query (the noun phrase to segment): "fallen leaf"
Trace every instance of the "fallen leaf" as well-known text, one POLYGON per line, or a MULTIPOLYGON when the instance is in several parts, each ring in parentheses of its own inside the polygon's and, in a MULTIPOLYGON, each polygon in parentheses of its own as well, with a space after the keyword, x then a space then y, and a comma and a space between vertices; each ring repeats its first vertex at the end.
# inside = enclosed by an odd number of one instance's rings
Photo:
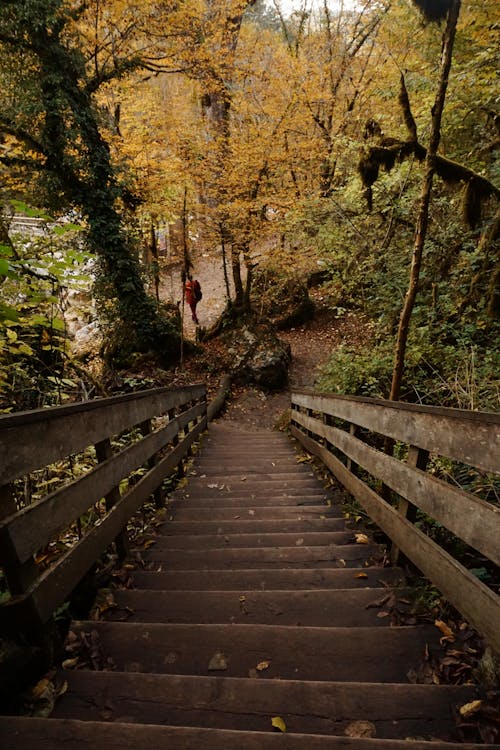
POLYGON ((277 716, 273 717, 272 718, 271 723, 274 728, 277 729, 282 732, 286 732, 286 725, 284 721, 281 717, 277 716))
POLYGON ((390 614, 389 612, 385 611, 381 611, 377 613, 377 618, 384 618, 389 616, 390 614))
POLYGON ((370 541, 367 535, 362 533, 356 533, 355 536, 355 540, 357 544, 368 544, 371 542, 370 541))
POLYGON ((355 574, 355 578, 361 579, 365 579, 368 578, 368 574, 363 572, 362 572, 355 574))
POLYGON ((68 683, 65 679, 62 684, 57 687, 56 692, 56 697, 58 698, 65 694, 67 691, 68 687, 68 683))
POLYGON ((300 538, 296 540, 295 545, 298 546, 302 546, 304 543, 304 539, 302 538, 300 538))
POLYGON ((483 702, 480 700, 475 700, 460 707, 459 711, 461 716, 465 718, 469 718, 480 710, 483 702))
POLYGON ((72 669, 72 668, 77 666, 79 659, 78 657, 74 657, 76 658, 71 658, 67 659, 62 662, 62 668, 65 669, 72 669))
POLYGON ((268 659, 267 661, 263 661, 258 664, 257 663, 256 670, 258 671, 262 671, 267 670, 270 666, 271 663, 268 659))
POLYGON ((455 642, 455 637, 450 627, 443 621, 436 619, 434 625, 440 630, 443 635, 440 639, 440 643, 449 642, 455 642))
POLYGON ((208 671, 223 671, 227 670, 228 666, 227 662, 227 658, 223 652, 217 651, 213 656, 210 661, 208 667, 208 671))
POLYGON ((156 540, 152 539, 148 539, 144 544, 144 549, 148 549, 156 543, 156 540))
POLYGON ((392 594, 390 593, 380 598, 369 603, 365 606, 366 609, 371 608, 375 608, 384 606, 391 598, 392 594))
POLYGON ((44 678, 37 683, 32 690, 32 695, 35 699, 43 697, 44 693, 51 687, 51 683, 49 679, 44 678))
POLYGON ((376 727, 371 722, 363 720, 359 720, 350 723, 346 728, 344 732, 345 735, 350 737, 357 738, 368 738, 376 736, 376 727))

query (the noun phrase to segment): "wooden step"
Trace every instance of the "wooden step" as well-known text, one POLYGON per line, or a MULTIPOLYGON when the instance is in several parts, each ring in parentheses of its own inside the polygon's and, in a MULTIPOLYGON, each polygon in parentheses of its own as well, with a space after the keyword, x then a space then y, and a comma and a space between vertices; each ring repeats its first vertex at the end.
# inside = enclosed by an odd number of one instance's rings
POLYGON ((371 589, 320 589, 313 591, 274 590, 258 591, 242 588, 235 590, 157 591, 153 597, 150 590, 119 590, 112 592, 116 607, 105 611, 103 619, 112 621, 182 623, 222 623, 298 625, 329 627, 357 627, 364 626, 381 627, 391 622, 390 605, 402 611, 408 608, 404 601, 405 589, 392 591, 385 588, 371 589))
POLYGON ((240 472, 229 477, 224 474, 196 477, 192 478, 189 485, 190 493, 208 490, 219 491, 222 484, 225 492, 241 490, 246 493, 250 485, 252 489, 272 490, 270 489, 292 487, 301 491, 305 489, 322 490, 321 485, 315 477, 297 473, 269 474, 260 474, 253 477, 247 473, 240 472))
POLYGON ((211 507, 196 505, 189 507, 189 503, 184 501, 174 501, 169 504, 167 511, 168 518, 175 522, 210 522, 217 523, 221 521, 243 521, 247 520, 262 521, 267 520, 281 524, 289 520, 306 522, 317 520, 334 520, 340 524, 344 524, 345 520, 338 509, 323 505, 299 506, 295 505, 287 506, 259 506, 241 509, 222 506, 211 507))
POLYGON ((200 507, 217 509, 218 507, 248 509, 259 507, 285 507, 306 508, 314 507, 322 511, 329 509, 327 502, 327 496, 321 492, 309 492, 305 493, 289 491, 276 494, 272 493, 252 492, 245 494, 230 494, 219 491, 219 494, 212 496, 202 493, 191 495, 186 493, 173 495, 172 499, 186 507, 200 507))
POLYGON ((110 750, 128 750, 145 747, 149 750, 271 750, 498 750, 500 746, 469 743, 428 742, 416 740, 363 739, 320 735, 273 732, 258 732, 190 727, 178 727, 118 722, 100 722, 63 719, 48 719, 29 717, 0 717, 0 736, 2 740, 2 750, 57 750, 64 747, 70 750, 88 750, 92 748, 110 750))
MULTIPOLYGON (((305 518, 285 519, 275 519, 261 520, 248 515, 244 518, 236 518, 233 512, 231 520, 198 520, 186 521, 178 520, 176 513, 171 521, 158 528, 158 535, 169 538, 173 536, 184 535, 188 536, 201 535, 253 534, 292 533, 300 534, 314 532, 344 532, 346 527, 345 520, 341 518, 332 518, 322 517, 318 515, 305 518)), ((346 532, 352 537, 354 532, 346 532)))
POLYGON ((72 632, 97 632, 105 657, 109 657, 119 671, 201 675, 211 676, 210 664, 217 654, 224 653, 226 663, 221 675, 232 677, 247 677, 262 661, 270 660, 270 666, 261 676, 266 679, 284 679, 371 682, 406 682, 409 669, 419 670, 427 645, 437 644, 437 629, 432 627, 391 627, 329 628, 298 626, 223 624, 173 624, 90 621, 72 623, 72 632))
POLYGON ((318 682, 312 681, 304 683, 293 680, 266 680, 264 691, 261 678, 202 677, 79 670, 61 674, 61 680, 68 681, 68 690, 55 706, 54 717, 98 721, 104 719, 111 722, 130 721, 145 724, 163 724, 269 732, 270 718, 277 715, 284 720, 289 733, 310 733, 326 735, 342 735, 353 721, 370 721, 378 738, 402 738, 421 735, 444 739, 452 739, 455 728, 452 710, 478 697, 471 686, 451 686, 318 682))
POLYGON ((305 546, 309 547, 323 545, 347 545, 354 542, 354 535, 352 531, 312 531, 304 530, 301 534, 299 531, 284 533, 271 532, 267 533, 232 533, 198 534, 194 535, 162 534, 153 537, 156 552, 176 550, 197 550, 221 548, 271 548, 305 546))
POLYGON ((148 549, 145 559, 155 564, 161 561, 165 568, 188 570, 249 568, 324 567, 361 567, 382 555, 383 549, 380 545, 368 544, 326 545, 307 546, 298 544, 291 547, 227 547, 216 549, 161 549, 154 545, 148 549))
POLYGON ((137 570, 132 572, 132 579, 136 587, 152 590, 219 590, 273 590, 342 588, 364 588, 372 586, 389 585, 397 586, 403 584, 404 578, 402 570, 397 568, 368 567, 364 568, 331 567, 319 568, 236 569, 192 570, 165 570, 159 563, 154 571, 137 570))

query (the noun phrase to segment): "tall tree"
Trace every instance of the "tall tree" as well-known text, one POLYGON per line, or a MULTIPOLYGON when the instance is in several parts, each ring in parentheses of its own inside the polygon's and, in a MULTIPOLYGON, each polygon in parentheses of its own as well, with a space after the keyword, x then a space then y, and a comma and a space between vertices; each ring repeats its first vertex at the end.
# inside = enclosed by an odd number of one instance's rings
MULTIPOLYGON (((389 400, 398 400, 400 395, 408 333, 413 309, 417 295, 424 248, 428 225, 432 186, 436 168, 436 164, 441 133, 441 124, 452 61, 453 48, 460 9, 461 0, 450 0, 445 4, 447 8, 446 23, 442 39, 442 48, 439 78, 434 101, 431 112, 431 128, 425 161, 421 195, 410 270, 409 283, 401 313, 397 335, 393 372, 389 400)), ((417 5, 432 6, 427 2, 423 3, 419 0, 417 5)))
POLYGON ((173 321, 160 316, 155 301, 145 290, 136 248, 123 223, 123 207, 135 200, 119 183, 111 160, 109 146, 103 137, 94 96, 100 85, 146 64, 138 54, 108 57, 106 66, 99 66, 96 44, 93 56, 85 55, 89 51, 78 25, 87 8, 86 3, 78 4, 57 0, 6 0, 0 8, 0 44, 20 64, 23 59, 29 61, 29 97, 6 98, 0 118, 0 132, 14 140, 12 151, 21 151, 21 155, 4 153, 0 160, 11 168, 21 168, 40 175, 52 199, 57 196, 60 207, 76 206, 87 220, 89 245, 99 260, 99 276, 107 298, 113 300, 115 312, 138 348, 155 351, 164 360, 175 359, 177 335, 173 321))

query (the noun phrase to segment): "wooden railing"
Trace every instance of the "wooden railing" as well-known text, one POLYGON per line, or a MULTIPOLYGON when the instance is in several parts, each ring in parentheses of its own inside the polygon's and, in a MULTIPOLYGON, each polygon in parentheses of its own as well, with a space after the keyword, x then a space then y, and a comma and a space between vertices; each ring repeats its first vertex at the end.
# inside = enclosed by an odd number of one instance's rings
POLYGON ((500 508, 424 471, 430 454, 447 457, 486 472, 500 473, 500 414, 418 406, 372 399, 320 394, 305 390, 292 393, 292 433, 310 453, 317 455, 334 475, 359 502, 370 517, 393 542, 392 557, 396 559, 399 550, 439 589, 444 596, 484 637, 494 650, 500 653, 500 599, 495 593, 414 524, 417 507, 497 566, 500 562, 500 508), (401 461, 366 443, 367 431, 381 447, 385 437, 408 446, 406 461, 401 461), (396 508, 359 476, 358 467, 396 493, 399 499, 396 508))
POLYGON ((161 388, 120 396, 0 417, 0 566, 4 572, 11 598, 0 607, 0 630, 28 630, 46 622, 110 545, 115 543, 118 554, 122 558, 127 550, 126 526, 132 515, 153 495, 158 506, 162 503, 161 486, 164 479, 181 465, 192 444, 207 425, 206 389, 203 384, 173 390, 161 388), (29 497, 19 509, 18 485, 31 473, 54 464, 83 451, 92 454, 94 466, 80 476, 30 504, 29 497), (38 564, 44 550, 72 525, 80 532, 69 549, 44 568, 38 564), (81 518, 97 505, 100 509, 97 522, 89 523, 82 529, 81 518), (116 450, 116 440, 125 433, 130 437, 126 446, 124 438, 116 450))

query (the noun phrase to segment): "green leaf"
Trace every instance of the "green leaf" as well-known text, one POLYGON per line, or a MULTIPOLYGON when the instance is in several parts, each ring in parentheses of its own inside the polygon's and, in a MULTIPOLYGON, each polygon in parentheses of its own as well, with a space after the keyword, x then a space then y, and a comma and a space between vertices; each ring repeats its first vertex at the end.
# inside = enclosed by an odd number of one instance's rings
POLYGON ((63 320, 59 318, 53 318, 51 321, 51 325, 54 330, 60 331, 64 331, 65 329, 65 324, 63 320))
POLYGON ((16 309, 5 304, 0 302, 0 320, 9 320, 13 322, 17 321, 19 319, 19 315, 16 309))
POLYGON ((30 356, 34 354, 34 352, 32 348, 28 345, 23 342, 19 344, 18 349, 19 352, 30 356))

